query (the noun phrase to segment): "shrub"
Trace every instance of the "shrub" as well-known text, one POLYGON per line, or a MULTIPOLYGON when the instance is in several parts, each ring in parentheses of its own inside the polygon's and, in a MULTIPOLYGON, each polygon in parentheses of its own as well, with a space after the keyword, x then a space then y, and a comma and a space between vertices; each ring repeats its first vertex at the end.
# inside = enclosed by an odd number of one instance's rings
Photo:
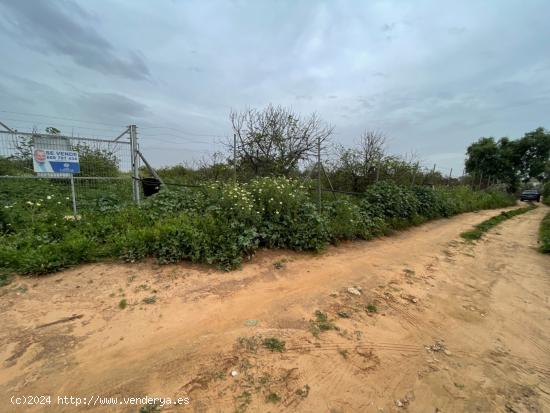
POLYGON ((374 208, 374 214, 380 217, 392 219, 409 219, 418 213, 419 205, 418 199, 410 188, 397 185, 389 181, 383 181, 371 186, 365 193, 365 198, 370 205, 374 208))
POLYGON ((550 213, 548 213, 542 221, 540 225, 539 235, 539 239, 541 244, 540 248, 541 252, 546 253, 550 253, 550 213))
POLYGON ((233 269, 240 265, 244 257, 251 256, 259 246, 319 251, 329 243, 345 239, 368 239, 402 227, 418 224, 432 218, 450 216, 461 212, 512 205, 516 200, 502 192, 492 191, 475 192, 466 187, 446 188, 402 187, 390 182, 381 182, 373 186, 360 198, 343 197, 324 201, 322 210, 318 209, 306 186, 295 180, 284 178, 260 178, 244 184, 214 182, 201 188, 163 191, 145 200, 141 207, 123 205, 108 194, 93 203, 94 207, 83 212, 80 220, 70 219, 70 200, 56 191, 56 183, 48 183, 49 194, 39 192, 33 200, 16 202, 0 190, 0 269, 6 273, 39 274, 55 271, 73 265, 109 257, 119 257, 130 262, 153 256, 160 263, 170 263, 185 260, 214 264, 224 269, 233 269))
POLYGON ((326 217, 327 223, 327 230, 332 242, 335 242, 341 239, 367 239, 371 236, 371 232, 366 224, 364 215, 362 214, 359 206, 346 199, 340 199, 326 203, 323 207, 323 213, 326 217))
POLYGON ((543 198, 542 200, 545 204, 550 206, 550 181, 545 183, 542 189, 542 191, 541 193, 543 198))

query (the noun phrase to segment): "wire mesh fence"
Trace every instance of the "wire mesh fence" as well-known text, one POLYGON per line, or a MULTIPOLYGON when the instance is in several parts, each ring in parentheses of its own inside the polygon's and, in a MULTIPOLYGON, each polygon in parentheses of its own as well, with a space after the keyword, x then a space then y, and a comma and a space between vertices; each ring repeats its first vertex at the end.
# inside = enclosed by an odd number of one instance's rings
POLYGON ((100 207, 112 204, 126 204, 136 200, 136 186, 132 177, 133 167, 133 159, 132 152, 134 148, 131 140, 102 139, 68 136, 52 133, 21 132, 8 129, 0 132, 0 200, 5 204, 17 202, 37 202, 54 199, 60 206, 72 208, 74 202, 79 210, 100 207), (58 168, 52 169, 53 162, 44 162, 51 152, 60 153, 78 152, 79 172, 70 173, 70 163, 62 163, 58 168))

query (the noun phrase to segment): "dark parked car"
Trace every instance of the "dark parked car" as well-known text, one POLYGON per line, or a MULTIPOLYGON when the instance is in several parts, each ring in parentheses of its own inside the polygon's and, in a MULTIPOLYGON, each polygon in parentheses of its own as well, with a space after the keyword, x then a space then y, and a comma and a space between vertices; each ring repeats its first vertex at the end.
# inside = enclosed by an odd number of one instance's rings
POLYGON ((541 196, 540 192, 537 190, 532 189, 534 190, 526 190, 522 192, 520 197, 520 201, 533 201, 540 202, 541 196))

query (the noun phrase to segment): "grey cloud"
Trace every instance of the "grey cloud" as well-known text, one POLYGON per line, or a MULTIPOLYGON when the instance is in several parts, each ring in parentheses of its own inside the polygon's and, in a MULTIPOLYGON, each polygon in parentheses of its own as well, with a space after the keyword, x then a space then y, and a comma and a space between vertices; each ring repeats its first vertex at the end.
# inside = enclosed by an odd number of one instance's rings
POLYGON ((130 51, 126 57, 121 56, 122 52, 114 48, 112 44, 98 33, 93 27, 86 22, 96 18, 70 0, 58 2, 50 1, 20 1, 0 0, 1 4, 6 12, 4 19, 4 30, 11 34, 16 41, 45 54, 55 54, 69 57, 78 65, 98 71, 105 74, 112 74, 133 79, 146 79, 150 77, 150 72, 143 58, 138 52, 130 51))
POLYGON ((76 99, 76 104, 80 106, 82 110, 92 113, 99 113, 108 114, 109 118, 118 119, 140 118, 150 114, 148 106, 126 96, 115 93, 87 93, 80 96, 76 99))
MULTIPOLYGON (((389 151, 402 154, 412 149, 446 167, 460 167, 460 154, 452 160, 442 158, 445 152, 461 154, 469 143, 481 135, 516 136, 547 122, 550 99, 550 27, 544 17, 550 13, 550 1, 508 2, 496 1, 442 3, 435 0, 425 0, 410 7, 397 0, 298 2, 217 1, 155 2, 124 0, 109 2, 78 0, 0 0, 0 50, 8 59, 0 68, 0 109, 54 115, 124 125, 134 117, 139 128, 162 126, 208 134, 231 134, 228 116, 230 108, 262 107, 270 102, 293 107, 299 113, 315 112, 336 127, 335 141, 350 146, 364 128, 380 129, 393 139, 389 151)), ((193 159, 193 152, 180 152, 165 144, 165 150, 150 155, 154 165, 193 159)))

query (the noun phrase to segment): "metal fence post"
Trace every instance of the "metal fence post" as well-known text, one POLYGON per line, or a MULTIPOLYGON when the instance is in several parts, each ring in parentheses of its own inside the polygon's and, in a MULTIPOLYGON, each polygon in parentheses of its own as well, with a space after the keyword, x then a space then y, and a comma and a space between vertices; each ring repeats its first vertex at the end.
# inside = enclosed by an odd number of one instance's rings
POLYGON ((318 205, 320 211, 322 208, 322 197, 321 176, 321 144, 320 137, 318 137, 317 146, 317 164, 318 172, 317 170, 318 190, 318 205))
POLYGON ((77 212, 77 207, 76 194, 74 180, 74 176, 71 172, 70 176, 71 194, 73 213, 73 214, 76 220, 77 212))
POLYGON ((237 153, 236 142, 237 142, 236 133, 234 133, 233 140, 233 157, 234 179, 234 183, 238 182, 237 181, 237 165, 236 161, 237 157, 237 153))
POLYGON ((136 125, 129 125, 130 138, 131 160, 132 186, 133 190, 133 198, 135 203, 139 205, 141 196, 140 192, 139 179, 139 149, 137 141, 137 130, 136 125))

